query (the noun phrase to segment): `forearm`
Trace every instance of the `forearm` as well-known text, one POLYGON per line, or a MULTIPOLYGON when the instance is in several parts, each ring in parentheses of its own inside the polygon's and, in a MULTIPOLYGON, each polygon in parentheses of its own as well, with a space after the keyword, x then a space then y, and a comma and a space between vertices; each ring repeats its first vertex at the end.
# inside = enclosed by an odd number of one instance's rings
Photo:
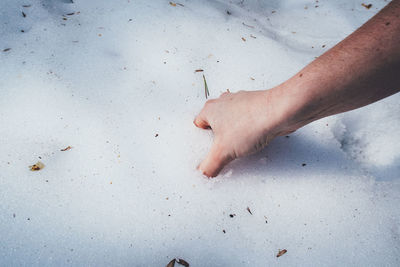
POLYGON ((380 12, 355 32, 308 65, 289 80, 277 87, 275 93, 287 98, 289 124, 295 129, 320 118, 343 112, 361 107, 393 94, 400 90, 400 0, 394 0, 380 12))

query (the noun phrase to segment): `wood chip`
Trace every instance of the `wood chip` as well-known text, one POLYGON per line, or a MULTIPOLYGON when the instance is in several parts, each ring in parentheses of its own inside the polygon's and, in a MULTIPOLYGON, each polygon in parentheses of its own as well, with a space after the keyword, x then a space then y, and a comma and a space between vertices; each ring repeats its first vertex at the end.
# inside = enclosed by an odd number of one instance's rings
POLYGON ((62 151, 66 151, 72 149, 72 147, 71 146, 67 146, 66 148, 59 150, 62 151))
POLYGON ((287 250, 285 249, 281 250, 279 250, 278 255, 277 253, 276 257, 280 257, 286 253, 287 253, 287 250))
POLYGON ((30 170, 33 171, 38 171, 44 168, 45 166, 42 162, 38 161, 36 164, 29 166, 30 170))

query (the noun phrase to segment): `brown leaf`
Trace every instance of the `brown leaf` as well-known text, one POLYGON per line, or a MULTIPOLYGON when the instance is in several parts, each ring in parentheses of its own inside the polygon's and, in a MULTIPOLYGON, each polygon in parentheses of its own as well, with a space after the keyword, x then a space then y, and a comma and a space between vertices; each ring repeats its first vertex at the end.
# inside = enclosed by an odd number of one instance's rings
POLYGON ((38 171, 44 168, 45 166, 42 162, 38 161, 36 164, 29 166, 30 170, 33 171, 38 171))
POLYGON ((247 207, 247 211, 252 215, 252 213, 249 207, 247 207))
POLYGON ((361 5, 366 8, 369 9, 372 7, 372 4, 367 4, 369 5, 362 3, 361 5))
POLYGON ((279 250, 278 255, 277 253, 276 257, 279 257, 285 254, 286 252, 287 254, 287 250, 285 249, 281 250, 279 250))
POLYGON ((170 5, 176 7, 176 3, 170 2, 169 3, 170 5))
POLYGON ((175 265, 176 260, 174 259, 170 261, 166 266, 167 267, 174 267, 175 265))
POLYGON ((59 150, 62 151, 66 151, 72 149, 72 147, 71 146, 67 146, 66 148, 59 150))
POLYGON ((188 262, 182 259, 178 259, 177 264, 178 262, 181 266, 182 265, 186 267, 189 267, 190 266, 188 262))

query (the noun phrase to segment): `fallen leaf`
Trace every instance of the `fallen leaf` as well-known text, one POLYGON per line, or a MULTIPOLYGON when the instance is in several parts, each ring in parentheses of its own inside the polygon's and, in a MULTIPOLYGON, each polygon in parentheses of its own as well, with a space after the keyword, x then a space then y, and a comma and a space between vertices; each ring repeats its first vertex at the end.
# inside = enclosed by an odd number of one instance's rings
POLYGON ((285 249, 281 250, 279 250, 278 255, 277 253, 276 257, 279 257, 285 254, 286 252, 287 254, 287 250, 285 249))
POLYGON ((177 263, 186 267, 189 267, 190 266, 188 262, 182 259, 178 259, 177 263))
POLYGON ((249 207, 246 208, 248 212, 252 215, 252 213, 249 207))
POLYGON ((72 149, 72 147, 71 146, 67 146, 66 148, 59 150, 62 151, 66 151, 72 149))
POLYGON ((38 171, 44 168, 45 166, 42 162, 38 161, 36 164, 29 166, 30 170, 33 171, 38 171))
POLYGON ((174 267, 175 265, 176 260, 174 259, 170 261, 166 266, 167 267, 174 267))
POLYGON ((372 4, 366 4, 362 3, 361 5, 367 9, 370 9, 372 6, 372 4))

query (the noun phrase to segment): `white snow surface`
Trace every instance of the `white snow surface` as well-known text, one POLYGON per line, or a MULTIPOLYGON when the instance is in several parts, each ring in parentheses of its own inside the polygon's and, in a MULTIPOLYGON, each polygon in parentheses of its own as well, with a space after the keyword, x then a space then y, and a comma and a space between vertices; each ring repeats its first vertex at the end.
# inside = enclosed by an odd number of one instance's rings
POLYGON ((400 141, 400 94, 395 95, 367 107, 314 122, 287 137, 277 138, 263 151, 232 163, 215 179, 206 179, 196 169, 210 147, 213 133, 195 128, 192 121, 205 103, 202 73, 195 73, 195 69, 204 69, 211 96, 216 98, 227 89, 231 91, 268 89, 282 82, 355 30, 381 9, 387 2, 380 0, 369 1, 373 6, 367 10, 359 0, 317 1, 302 0, 268 1, 246 0, 218 1, 182 0, 175 6, 160 0, 73 0, 1 0, 0 8, 0 266, 164 266, 173 258, 183 258, 193 266, 400 266, 400 141), (39 160, 45 164, 45 169, 32 173, 28 167, 39 160), (278 249, 286 249, 287 253, 277 259, 278 249), (73 149, 59 151, 69 145, 73 149))

